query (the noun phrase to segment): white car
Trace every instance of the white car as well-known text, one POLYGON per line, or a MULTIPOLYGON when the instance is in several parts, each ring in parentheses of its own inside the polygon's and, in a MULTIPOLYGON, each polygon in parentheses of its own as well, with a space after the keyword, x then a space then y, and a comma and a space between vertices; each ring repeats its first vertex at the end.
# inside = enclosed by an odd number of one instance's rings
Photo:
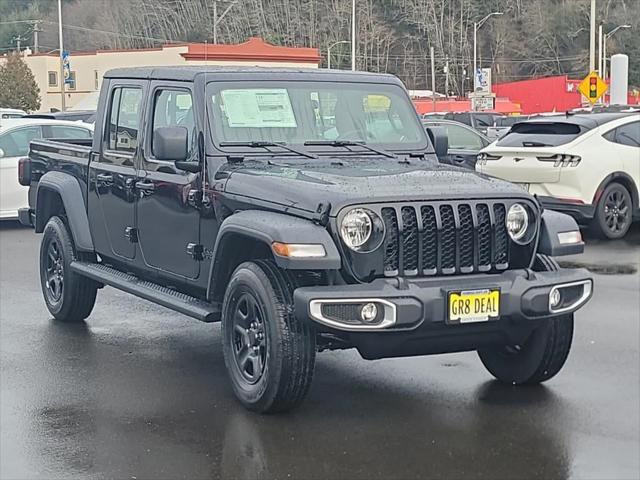
POLYGON ((28 187, 22 186, 18 183, 18 160, 28 155, 30 141, 39 138, 59 138, 90 139, 93 135, 93 125, 75 122, 37 119, 18 118, 0 120, 0 219, 16 219, 18 215, 18 208, 28 207, 28 187))
POLYGON ((600 235, 611 239, 622 238, 627 232, 633 220, 640 217, 639 195, 640 183, 640 112, 628 113, 600 113, 567 115, 535 119, 515 124, 507 134, 480 152, 476 164, 476 171, 520 184, 539 199, 544 207, 570 214, 583 224, 589 223, 600 235))
POLYGON ((3 119, 7 119, 20 118, 27 114, 26 113, 26 112, 22 110, 18 109, 4 108, 0 108, 0 124, 3 119))

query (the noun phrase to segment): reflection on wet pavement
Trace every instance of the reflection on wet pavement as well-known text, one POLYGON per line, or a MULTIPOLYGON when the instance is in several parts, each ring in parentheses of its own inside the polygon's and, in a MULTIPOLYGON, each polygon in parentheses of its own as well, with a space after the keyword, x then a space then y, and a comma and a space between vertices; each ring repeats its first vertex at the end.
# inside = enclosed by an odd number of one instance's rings
POLYGON ((0 478, 244 478, 251 479, 294 478, 306 479, 475 478, 499 479, 640 478, 640 326, 640 275, 637 270, 640 245, 633 243, 602 258, 607 247, 591 242, 583 264, 603 265, 608 261, 637 268, 632 274, 596 275, 595 299, 576 319, 576 337, 570 359, 563 372, 544 386, 517 388, 493 382, 473 353, 364 362, 354 351, 320 353, 313 386, 305 405, 288 415, 259 416, 244 410, 234 399, 224 370, 218 325, 201 324, 109 288, 101 290, 94 313, 86 324, 70 325, 51 322, 40 297, 35 256, 22 253, 36 251, 39 238, 26 229, 0 228, 0 478))

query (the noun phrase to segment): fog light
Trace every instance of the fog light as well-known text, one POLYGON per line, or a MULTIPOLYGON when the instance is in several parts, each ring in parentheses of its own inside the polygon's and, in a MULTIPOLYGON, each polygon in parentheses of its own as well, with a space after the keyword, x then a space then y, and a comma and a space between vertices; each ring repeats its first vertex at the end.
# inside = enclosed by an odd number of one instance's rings
POLYGON ((551 307, 554 308, 558 307, 562 301, 562 297, 560 292, 559 289, 553 289, 550 294, 549 301, 551 307))
POLYGON ((360 311, 360 315, 363 322, 369 323, 374 321, 377 317, 378 313, 378 309, 375 303, 366 303, 361 307, 360 311))

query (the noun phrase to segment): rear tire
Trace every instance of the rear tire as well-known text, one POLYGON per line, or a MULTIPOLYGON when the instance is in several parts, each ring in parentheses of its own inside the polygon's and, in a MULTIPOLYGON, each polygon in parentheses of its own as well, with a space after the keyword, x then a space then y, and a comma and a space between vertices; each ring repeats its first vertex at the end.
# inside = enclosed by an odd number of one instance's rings
POLYGON ((315 333, 310 322, 300 321, 293 314, 292 295, 295 285, 293 278, 286 272, 279 269, 269 260, 242 263, 234 272, 225 293, 222 312, 222 335, 225 364, 236 396, 248 409, 262 413, 284 412, 300 404, 308 392, 312 380, 316 352, 315 333))
POLYGON ((40 252, 40 272, 41 286, 46 306, 56 320, 67 322, 81 322, 90 315, 95 303, 98 284, 94 281, 81 276, 71 270, 70 265, 75 260, 93 261, 92 255, 76 253, 72 237, 64 221, 59 216, 54 216, 49 220, 44 229, 40 252))
MULTIPOLYGON (((571 348, 574 327, 573 314, 561 316, 561 317, 539 320, 542 324, 535 330, 531 334, 522 345, 505 345, 484 349, 478 351, 480 359, 485 367, 495 378, 504 383, 516 385, 538 384, 554 377, 564 366, 571 348)), ((535 269, 541 271, 554 271, 559 269, 558 265, 552 258, 542 255, 538 255, 536 260, 535 269)))
POLYGON ((594 218, 592 222, 592 227, 594 231, 599 237, 607 239, 619 239, 624 237, 630 228, 632 221, 632 199, 630 193, 624 186, 616 182, 608 184, 603 192, 597 204, 594 218))

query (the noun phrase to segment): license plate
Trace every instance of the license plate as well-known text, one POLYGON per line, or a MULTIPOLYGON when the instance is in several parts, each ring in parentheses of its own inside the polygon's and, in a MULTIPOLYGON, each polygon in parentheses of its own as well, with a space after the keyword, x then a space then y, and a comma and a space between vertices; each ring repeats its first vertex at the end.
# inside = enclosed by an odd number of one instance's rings
POLYGON ((499 317, 500 300, 500 289, 478 289, 480 290, 457 291, 449 292, 448 299, 448 321, 458 323, 468 323, 488 321, 499 317))

